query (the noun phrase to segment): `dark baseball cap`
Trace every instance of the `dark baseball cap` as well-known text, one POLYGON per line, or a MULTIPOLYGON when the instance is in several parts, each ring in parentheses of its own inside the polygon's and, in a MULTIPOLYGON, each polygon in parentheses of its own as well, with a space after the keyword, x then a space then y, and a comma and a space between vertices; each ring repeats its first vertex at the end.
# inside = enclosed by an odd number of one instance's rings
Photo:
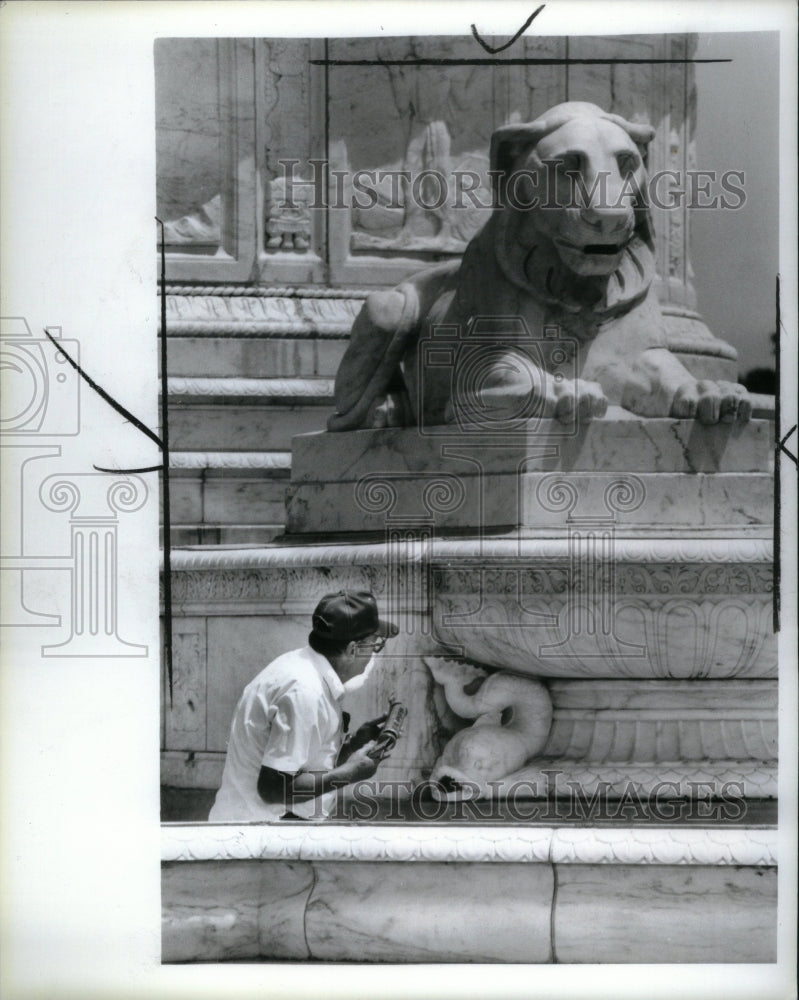
POLYGON ((339 640, 359 640, 375 634, 388 638, 396 636, 400 630, 395 624, 380 619, 375 598, 369 591, 341 591, 337 593, 325 595, 318 604, 312 616, 312 631, 318 637, 339 640))

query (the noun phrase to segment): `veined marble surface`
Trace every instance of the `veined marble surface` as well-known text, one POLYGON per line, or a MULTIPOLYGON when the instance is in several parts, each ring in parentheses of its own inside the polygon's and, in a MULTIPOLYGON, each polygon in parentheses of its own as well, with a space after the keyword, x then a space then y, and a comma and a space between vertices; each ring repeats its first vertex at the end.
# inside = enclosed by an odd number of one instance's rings
MULTIPOLYGON (((300 535, 306 533, 384 532, 392 525, 424 518, 439 531, 528 528, 565 530, 572 511, 545 505, 541 495, 560 485, 562 474, 525 471, 488 476, 477 467, 472 475, 457 473, 411 473, 375 472, 356 481, 291 483, 286 492, 287 532, 300 535), (444 504, 433 503, 436 489, 448 497, 444 504)), ((569 485, 574 495, 574 516, 607 520, 611 513, 604 502, 609 490, 633 477, 641 483, 641 503, 613 519, 619 528, 657 526, 672 526, 676 528, 735 528, 770 524, 773 504, 773 481, 769 473, 636 473, 634 477, 622 473, 570 472, 569 485)))
POLYGON ((740 963, 776 961, 776 871, 772 869, 738 869, 733 880, 725 869, 709 867, 691 869, 582 866, 563 866, 557 868, 557 901, 553 911, 553 949, 557 962, 601 963, 720 962, 740 963))
POLYGON ((317 877, 306 913, 305 929, 314 957, 324 960, 407 962, 550 962, 550 927, 555 875, 549 865, 478 864, 444 865, 426 862, 403 868, 397 877, 382 876, 373 864, 355 863, 316 865, 317 877), (502 900, 502 919, 497 919, 496 903, 502 900))
POLYGON ((233 960, 265 953, 276 959, 306 959, 310 957, 304 934, 304 916, 307 897, 315 877, 310 866, 299 863, 272 862, 268 866, 252 861, 235 865, 217 862, 200 866, 165 865, 162 870, 162 897, 170 902, 162 922, 162 949, 171 961, 233 960))

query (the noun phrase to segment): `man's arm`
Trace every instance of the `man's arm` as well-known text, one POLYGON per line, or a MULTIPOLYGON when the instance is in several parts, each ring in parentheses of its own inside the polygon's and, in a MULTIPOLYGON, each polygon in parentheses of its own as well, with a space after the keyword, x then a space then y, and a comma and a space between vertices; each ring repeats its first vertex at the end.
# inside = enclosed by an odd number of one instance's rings
POLYGON ((259 796, 268 804, 282 804, 289 810, 294 801, 305 801, 373 775, 380 763, 367 755, 374 745, 370 742, 354 752, 347 760, 336 767, 324 772, 301 771, 293 775, 264 766, 260 769, 257 787, 259 796))

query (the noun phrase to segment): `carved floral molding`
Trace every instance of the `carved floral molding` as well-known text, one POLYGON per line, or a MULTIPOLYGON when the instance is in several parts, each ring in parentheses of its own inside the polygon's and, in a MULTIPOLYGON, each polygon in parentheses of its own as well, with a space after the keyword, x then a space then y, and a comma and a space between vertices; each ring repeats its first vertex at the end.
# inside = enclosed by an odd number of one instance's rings
POLYGON ((256 293, 228 295, 222 288, 215 294, 167 294, 167 330, 170 335, 185 336, 190 334, 216 336, 225 334, 248 335, 291 335, 295 337, 347 337, 353 322, 363 303, 364 293, 356 291, 344 294, 331 289, 331 294, 268 296, 256 293))
POLYGON ((354 827, 310 827, 255 825, 164 825, 161 830, 162 862, 224 861, 246 859, 312 861, 445 862, 674 865, 740 865, 768 867, 777 865, 778 831, 763 829, 706 829, 550 828, 546 827, 501 829, 475 826, 420 828, 406 826, 354 827))
MULTIPOLYGON (((172 559, 173 572, 291 567, 304 566, 387 565, 390 547, 383 543, 333 543, 287 544, 254 548, 175 549, 172 559)), ((759 537, 724 537, 703 533, 702 538, 670 537, 634 537, 616 536, 614 552, 617 563, 651 563, 769 564, 773 557, 773 547, 770 539, 759 537)), ((473 570, 475 560, 508 560, 511 568, 517 559, 531 564, 570 559, 571 552, 569 540, 564 537, 551 538, 455 539, 409 540, 403 547, 403 560, 409 563, 428 561, 460 560, 473 570)))

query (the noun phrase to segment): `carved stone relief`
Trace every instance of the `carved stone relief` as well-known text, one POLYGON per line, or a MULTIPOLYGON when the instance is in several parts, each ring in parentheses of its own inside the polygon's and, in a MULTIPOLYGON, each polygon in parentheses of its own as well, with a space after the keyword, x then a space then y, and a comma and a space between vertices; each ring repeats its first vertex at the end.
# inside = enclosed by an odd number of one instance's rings
POLYGON ((450 715, 474 721, 454 734, 435 764, 429 779, 448 792, 463 792, 465 787, 480 786, 515 771, 545 747, 551 724, 553 707, 546 687, 538 681, 503 672, 491 673, 464 662, 428 657, 424 660, 437 683, 441 685, 450 715))

